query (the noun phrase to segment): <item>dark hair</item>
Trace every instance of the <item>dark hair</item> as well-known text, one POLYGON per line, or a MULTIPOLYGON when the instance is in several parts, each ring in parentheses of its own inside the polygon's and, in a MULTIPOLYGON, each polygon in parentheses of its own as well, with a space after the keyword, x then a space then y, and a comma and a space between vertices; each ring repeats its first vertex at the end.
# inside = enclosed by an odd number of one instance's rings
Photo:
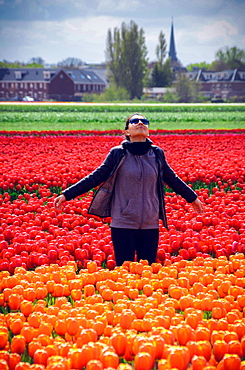
MULTIPOLYGON (((127 130, 129 125, 129 122, 134 115, 139 115, 145 118, 146 117, 142 114, 138 112, 136 112, 130 115, 126 118, 125 126, 125 130, 127 130)), ((130 139, 128 135, 125 135, 126 139, 130 141, 130 139)))

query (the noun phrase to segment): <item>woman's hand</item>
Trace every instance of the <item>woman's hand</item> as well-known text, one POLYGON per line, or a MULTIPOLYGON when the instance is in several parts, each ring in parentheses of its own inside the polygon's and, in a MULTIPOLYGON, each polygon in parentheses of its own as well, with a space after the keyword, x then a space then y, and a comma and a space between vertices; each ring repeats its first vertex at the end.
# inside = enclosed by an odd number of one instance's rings
POLYGON ((201 202, 197 197, 195 201, 191 203, 195 212, 199 214, 203 213, 204 211, 204 207, 202 202, 201 202))
POLYGON ((67 200, 66 199, 64 195, 62 193, 61 195, 57 197, 54 201, 54 206, 57 210, 61 210, 62 208, 63 203, 67 200))

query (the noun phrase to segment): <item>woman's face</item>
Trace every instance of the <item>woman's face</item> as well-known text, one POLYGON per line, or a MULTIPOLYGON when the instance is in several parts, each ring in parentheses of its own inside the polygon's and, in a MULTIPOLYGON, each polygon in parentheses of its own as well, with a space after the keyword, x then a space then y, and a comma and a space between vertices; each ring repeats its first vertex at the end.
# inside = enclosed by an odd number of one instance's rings
POLYGON ((134 118, 138 118, 139 119, 138 123, 130 123, 129 121, 128 128, 124 132, 126 136, 129 136, 130 140, 130 141, 134 142, 139 141, 146 141, 146 139, 149 134, 149 132, 148 125, 144 124, 141 120, 146 118, 144 116, 139 114, 134 114, 130 119, 130 121, 136 119, 134 118))

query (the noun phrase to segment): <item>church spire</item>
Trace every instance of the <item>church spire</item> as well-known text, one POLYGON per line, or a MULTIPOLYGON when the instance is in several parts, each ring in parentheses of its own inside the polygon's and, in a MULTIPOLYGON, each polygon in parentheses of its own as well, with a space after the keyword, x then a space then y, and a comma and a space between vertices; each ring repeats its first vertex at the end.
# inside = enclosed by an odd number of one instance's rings
POLYGON ((177 60, 177 55, 175 45, 174 32, 173 19, 172 17, 171 32, 170 41, 169 58, 171 58, 172 61, 177 61, 178 59, 177 60))

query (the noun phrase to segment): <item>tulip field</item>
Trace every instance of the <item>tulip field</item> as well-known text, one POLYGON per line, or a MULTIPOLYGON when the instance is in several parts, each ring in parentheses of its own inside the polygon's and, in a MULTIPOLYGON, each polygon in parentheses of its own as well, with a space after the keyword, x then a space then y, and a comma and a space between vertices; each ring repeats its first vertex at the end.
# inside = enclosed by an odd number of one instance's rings
POLYGON ((245 130, 237 127, 233 129, 173 130, 150 130, 151 141, 162 148, 170 165, 180 177, 196 191, 205 208, 205 213, 197 215, 188 203, 166 186, 166 208, 169 230, 165 229, 160 221, 160 239, 156 262, 150 266, 146 260, 125 261, 122 266, 116 266, 110 232, 110 218, 102 219, 88 214, 88 208, 96 188, 65 204, 61 212, 54 209, 54 199, 62 190, 75 183, 99 166, 111 148, 124 140, 120 130, 78 130, 0 131, 0 370, 241 370, 245 369, 245 130))

